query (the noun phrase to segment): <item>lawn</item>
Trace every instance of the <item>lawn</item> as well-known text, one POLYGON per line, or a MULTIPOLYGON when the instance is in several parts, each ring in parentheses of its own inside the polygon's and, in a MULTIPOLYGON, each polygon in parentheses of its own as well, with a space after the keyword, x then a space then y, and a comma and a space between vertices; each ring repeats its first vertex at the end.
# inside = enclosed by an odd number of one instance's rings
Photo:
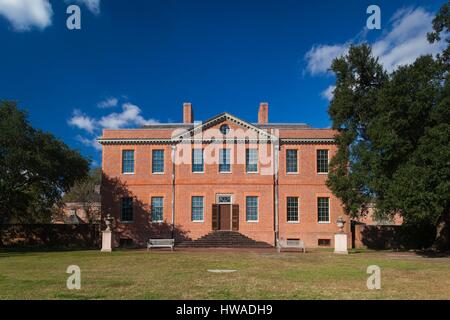
POLYGON ((318 251, 305 254, 295 253, 258 252, 200 251, 156 251, 149 253, 142 251, 124 250, 111 253, 102 253, 95 251, 49 252, 0 252, 0 299, 450 299, 450 258, 427 258, 412 254, 367 251, 345 255, 336 255, 330 252, 318 251), (81 290, 67 290, 66 285, 66 270, 69 265, 78 265, 81 269, 81 290), (381 290, 368 290, 366 286, 367 277, 366 270, 369 265, 378 265, 381 269, 381 290), (209 273, 207 269, 236 269, 235 273, 209 273))

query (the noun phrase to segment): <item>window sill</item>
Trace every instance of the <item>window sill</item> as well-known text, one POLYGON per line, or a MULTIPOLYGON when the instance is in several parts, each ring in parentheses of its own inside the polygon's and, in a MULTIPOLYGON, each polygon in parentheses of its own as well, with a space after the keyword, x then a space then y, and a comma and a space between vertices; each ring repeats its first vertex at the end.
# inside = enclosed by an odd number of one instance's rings
POLYGON ((259 220, 248 220, 245 222, 250 223, 259 223, 259 220))
POLYGON ((287 221, 288 224, 298 224, 301 222, 299 221, 287 221))
POLYGON ((197 223, 204 223, 204 220, 193 220, 190 222, 197 223))
POLYGON ((162 220, 160 221, 151 221, 152 224, 161 224, 165 222, 162 220))
POLYGON ((164 175, 166 173, 164 172, 152 172, 152 174, 160 175, 164 175))
POLYGON ((319 224, 330 224, 330 221, 318 221, 319 224))
POLYGON ((328 175, 328 172, 319 172, 316 174, 321 175, 328 175))
POLYGON ((132 175, 135 173, 133 172, 122 172, 123 175, 132 175))
POLYGON ((287 175, 297 175, 300 173, 298 172, 286 172, 287 175))
POLYGON ((130 224, 135 222, 131 220, 132 221, 119 221, 123 224, 130 224))

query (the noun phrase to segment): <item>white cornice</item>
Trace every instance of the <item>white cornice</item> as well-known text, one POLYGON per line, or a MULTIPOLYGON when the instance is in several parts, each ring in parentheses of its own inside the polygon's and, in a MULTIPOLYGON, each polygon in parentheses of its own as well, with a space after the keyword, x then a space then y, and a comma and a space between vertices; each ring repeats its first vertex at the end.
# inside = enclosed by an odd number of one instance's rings
POLYGON ((103 145, 120 145, 127 144, 125 145, 136 144, 168 144, 191 143, 273 143, 278 142, 282 144, 334 144, 335 140, 332 138, 285 138, 277 139, 279 138, 265 139, 196 139, 190 139, 176 140, 172 139, 144 138, 125 138, 121 139, 117 138, 110 139, 104 138, 100 138, 96 140, 103 145))

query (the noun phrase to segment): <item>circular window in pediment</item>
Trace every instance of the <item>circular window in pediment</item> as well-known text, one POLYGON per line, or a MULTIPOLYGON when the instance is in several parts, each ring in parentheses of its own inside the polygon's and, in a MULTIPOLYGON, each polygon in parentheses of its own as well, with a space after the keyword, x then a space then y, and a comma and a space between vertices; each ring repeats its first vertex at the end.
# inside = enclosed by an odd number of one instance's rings
POLYGON ((230 131, 230 127, 226 124, 224 124, 220 126, 220 130, 222 134, 226 135, 230 131))

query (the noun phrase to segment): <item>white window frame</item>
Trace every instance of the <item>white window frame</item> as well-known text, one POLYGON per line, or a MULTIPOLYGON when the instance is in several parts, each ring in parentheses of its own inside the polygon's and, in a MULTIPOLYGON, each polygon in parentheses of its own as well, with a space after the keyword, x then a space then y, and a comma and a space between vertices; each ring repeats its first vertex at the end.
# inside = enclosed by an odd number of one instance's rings
POLYGON ((191 222, 196 223, 202 223, 204 222, 205 210, 205 197, 202 195, 192 195, 191 198, 191 222), (193 217, 193 198, 196 197, 201 197, 202 199, 202 215, 203 219, 201 220, 194 220, 193 217))

